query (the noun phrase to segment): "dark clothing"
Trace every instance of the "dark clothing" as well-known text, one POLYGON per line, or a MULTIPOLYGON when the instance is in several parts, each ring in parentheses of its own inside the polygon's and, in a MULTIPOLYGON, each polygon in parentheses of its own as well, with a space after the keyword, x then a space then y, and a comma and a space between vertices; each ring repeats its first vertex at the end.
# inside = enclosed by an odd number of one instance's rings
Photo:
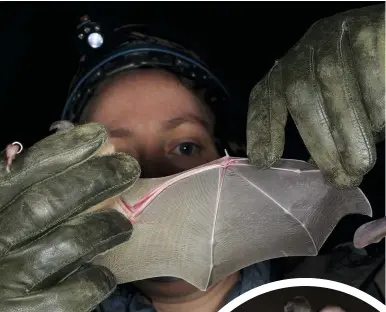
MULTIPOLYGON (((131 284, 126 284, 124 285, 119 285, 116 291, 99 306, 96 310, 96 312, 155 312, 155 310, 149 302, 138 289, 131 284)), ((262 262, 248 267, 240 271, 240 278, 238 283, 234 287, 227 298, 226 303, 231 301, 240 295, 254 288, 270 282, 270 266, 269 262, 262 262)))

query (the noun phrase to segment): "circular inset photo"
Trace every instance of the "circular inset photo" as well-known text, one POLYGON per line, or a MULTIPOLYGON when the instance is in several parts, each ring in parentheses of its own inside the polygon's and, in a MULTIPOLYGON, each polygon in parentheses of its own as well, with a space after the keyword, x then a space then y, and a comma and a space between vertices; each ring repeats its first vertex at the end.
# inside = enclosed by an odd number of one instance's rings
POLYGON ((278 312, 382 312, 386 311, 386 306, 381 302, 364 292, 356 288, 340 283, 328 280, 318 279, 300 278, 302 279, 291 279, 270 283, 251 290, 238 297, 222 308, 219 312, 253 312, 257 311, 278 312))

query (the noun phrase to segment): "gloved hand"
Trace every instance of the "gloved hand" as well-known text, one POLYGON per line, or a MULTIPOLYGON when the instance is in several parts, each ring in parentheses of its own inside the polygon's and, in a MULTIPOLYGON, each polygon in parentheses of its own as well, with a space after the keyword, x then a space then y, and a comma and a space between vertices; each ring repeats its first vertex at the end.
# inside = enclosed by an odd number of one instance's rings
POLYGON ((266 75, 251 91, 247 127, 247 154, 252 163, 261 168, 270 167, 282 154, 284 146, 284 129, 286 122, 288 109, 313 160, 328 180, 337 187, 345 187, 358 186, 364 175, 374 166, 376 159, 376 141, 384 140, 385 118, 385 13, 384 3, 345 12, 316 22, 303 37, 266 75))
POLYGON ((106 156, 97 156, 98 151, 104 146, 107 136, 105 129, 97 124, 89 124, 66 131, 59 132, 39 142, 23 154, 18 155, 11 168, 11 173, 6 172, 4 162, 0 163, 0 312, 83 312, 90 311, 110 294, 116 286, 114 276, 106 268, 85 264, 99 253, 106 251, 130 238, 132 229, 130 222, 116 210, 103 210, 96 212, 78 214, 95 205, 117 195, 132 185, 139 176, 138 163, 128 155, 118 154, 106 156))

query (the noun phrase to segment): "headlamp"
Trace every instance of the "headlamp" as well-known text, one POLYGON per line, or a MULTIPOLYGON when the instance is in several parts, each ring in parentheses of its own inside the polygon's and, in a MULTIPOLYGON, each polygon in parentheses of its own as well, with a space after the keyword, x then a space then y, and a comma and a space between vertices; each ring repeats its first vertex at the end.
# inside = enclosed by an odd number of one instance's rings
POLYGON ((104 40, 103 36, 100 30, 100 25, 90 20, 88 16, 87 15, 83 17, 82 16, 80 25, 78 25, 77 29, 78 33, 78 37, 83 43, 86 39, 89 46, 94 49, 100 48, 103 44, 104 40))
MULTIPOLYGON (((228 140, 231 136, 229 132, 229 117, 234 118, 227 113, 230 102, 230 97, 226 88, 203 61, 192 51, 170 40, 165 38, 165 34, 157 28, 151 29, 150 25, 136 24, 129 24, 115 28, 111 25, 103 27, 103 33, 99 23, 93 21, 87 15, 82 17, 80 23, 77 27, 77 39, 80 49, 80 53, 78 69, 72 81, 61 119, 77 123, 89 100, 98 86, 107 78, 120 72, 141 68, 158 68, 166 70, 181 78, 188 79, 193 88, 202 94, 216 117, 215 137, 220 141, 228 140)), ((221 143, 223 147, 232 150, 227 143, 221 143)))

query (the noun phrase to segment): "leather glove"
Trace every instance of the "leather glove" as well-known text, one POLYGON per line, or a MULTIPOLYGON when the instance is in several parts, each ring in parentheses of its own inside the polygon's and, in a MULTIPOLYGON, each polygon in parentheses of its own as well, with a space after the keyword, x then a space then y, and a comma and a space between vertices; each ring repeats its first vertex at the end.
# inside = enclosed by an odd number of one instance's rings
POLYGON ((338 188, 357 186, 361 183, 363 176, 374 166, 376 159, 376 141, 384 140, 385 114, 385 4, 381 4, 353 10, 320 20, 313 25, 303 37, 283 58, 278 61, 266 75, 252 90, 250 96, 247 126, 247 153, 250 161, 260 168, 268 168, 282 155, 284 146, 284 129, 286 122, 288 109, 313 160, 330 182, 338 188))
POLYGON ((89 208, 119 194, 131 186, 139 176, 138 163, 128 155, 116 154, 105 156, 97 155, 106 142, 107 136, 105 129, 97 124, 88 124, 57 133, 44 139, 16 158, 11 168, 11 173, 6 173, 4 161, 0 166, 0 312, 7 312, 79 312, 90 311, 110 294, 116 286, 114 276, 105 268, 86 264, 98 254, 106 251, 130 238, 132 229, 130 222, 121 214, 115 210, 107 209, 92 213, 84 212, 89 208))

